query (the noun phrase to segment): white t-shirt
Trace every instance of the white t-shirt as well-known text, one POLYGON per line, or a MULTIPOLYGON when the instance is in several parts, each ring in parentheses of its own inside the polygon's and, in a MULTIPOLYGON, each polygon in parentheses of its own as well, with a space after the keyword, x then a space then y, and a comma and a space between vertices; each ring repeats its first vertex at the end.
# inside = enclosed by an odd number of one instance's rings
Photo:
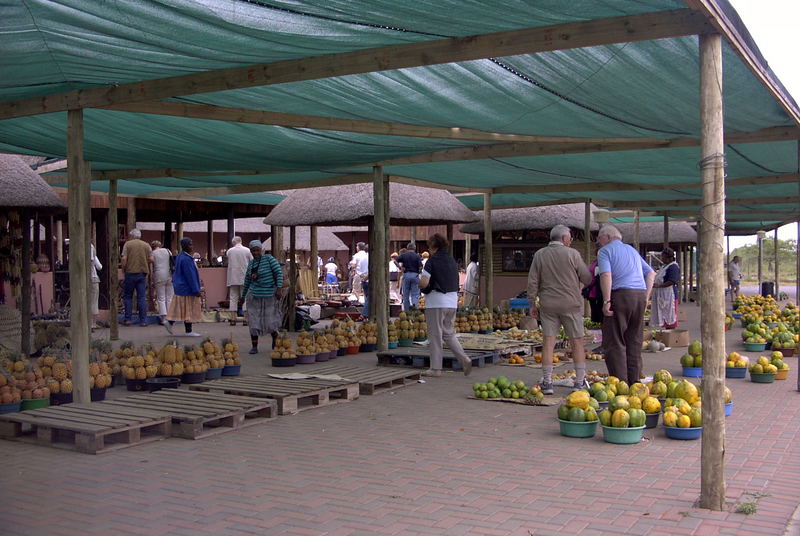
POLYGON ((466 276, 464 286, 465 291, 475 294, 479 294, 479 276, 480 278, 479 266, 477 262, 470 262, 466 270, 466 276))
POLYGON ((156 283, 164 283, 171 280, 170 267, 170 260, 171 254, 170 250, 163 248, 159 248, 153 251, 153 269, 154 267, 153 280, 156 283))
POLYGON ((730 274, 732 280, 739 281, 742 279, 741 272, 741 266, 735 262, 731 261, 728 267, 728 271, 730 274))
POLYGON ((368 273, 368 261, 369 259, 367 251, 361 250, 354 254, 350 263, 351 265, 355 266, 355 272, 357 275, 364 274, 368 273))
MULTIPOLYGON (((456 309, 458 306, 458 291, 443 293, 435 290, 425 295, 425 308, 449 308, 456 309)), ((430 278, 431 274, 424 270, 421 273, 421 277, 425 277, 430 278)))
POLYGON ((338 269, 338 267, 335 263, 331 262, 324 265, 324 266, 326 273, 335 275, 338 269))

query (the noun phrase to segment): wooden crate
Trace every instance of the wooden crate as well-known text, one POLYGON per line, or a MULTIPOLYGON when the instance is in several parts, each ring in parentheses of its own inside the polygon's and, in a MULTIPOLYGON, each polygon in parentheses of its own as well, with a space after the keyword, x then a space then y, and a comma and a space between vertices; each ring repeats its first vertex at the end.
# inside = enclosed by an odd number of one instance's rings
POLYGON ((421 377, 421 372, 413 370, 394 370, 381 367, 368 368, 336 363, 325 364, 302 369, 307 374, 336 374, 344 378, 359 382, 360 395, 370 395, 416 384, 421 377))
MULTIPOLYGON (((428 368, 430 365, 430 350, 426 347, 404 347, 377 353, 378 365, 383 366, 399 367, 428 368)), ((487 362, 494 362, 496 354, 492 351, 464 351, 472 360, 473 367, 478 368, 483 368, 487 362)), ((443 352, 443 370, 450 370, 457 371, 462 370, 460 360, 449 350, 445 349, 443 352)))
POLYGON ((197 439, 265 422, 277 417, 277 404, 274 400, 245 397, 180 389, 166 389, 151 393, 142 393, 104 402, 109 405, 125 408, 143 408, 168 413, 172 419, 172 436, 190 439, 197 439))
POLYGON ((0 437, 28 442, 40 445, 72 449, 84 453, 97 454, 163 439, 171 435, 171 419, 168 413, 139 408, 115 408, 106 406, 103 402, 87 404, 69 404, 17 413, 0 415, 0 437))
POLYGON ((189 390, 198 391, 220 392, 227 394, 275 399, 278 406, 279 415, 293 414, 303 410, 356 399, 359 395, 359 383, 317 379, 297 380, 278 379, 265 376, 244 376, 219 379, 189 386, 189 390))

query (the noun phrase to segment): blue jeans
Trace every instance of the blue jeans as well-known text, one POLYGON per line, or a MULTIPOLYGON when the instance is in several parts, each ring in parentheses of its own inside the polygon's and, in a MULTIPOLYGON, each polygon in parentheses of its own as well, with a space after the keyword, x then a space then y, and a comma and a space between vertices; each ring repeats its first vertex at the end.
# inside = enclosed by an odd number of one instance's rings
POLYGON ((132 300, 134 290, 136 291, 138 303, 139 323, 146 323, 147 314, 146 291, 145 293, 147 275, 143 273, 126 273, 124 278, 123 289, 124 294, 123 298, 124 304, 124 318, 126 322, 130 322, 132 317, 132 300))
POLYGON ((362 310, 362 314, 365 318, 369 318, 369 307, 370 303, 369 298, 369 281, 362 281, 362 289, 364 296, 365 300, 364 301, 364 305, 362 310))
POLYGON ((420 294, 419 283, 419 274, 415 273, 405 273, 402 282, 402 307, 403 311, 407 311, 412 307, 418 307, 420 294))

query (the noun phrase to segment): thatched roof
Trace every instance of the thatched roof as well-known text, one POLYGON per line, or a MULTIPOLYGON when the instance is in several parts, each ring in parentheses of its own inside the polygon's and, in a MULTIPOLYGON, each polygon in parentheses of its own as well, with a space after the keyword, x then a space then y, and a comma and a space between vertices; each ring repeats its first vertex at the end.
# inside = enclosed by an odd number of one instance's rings
MULTIPOLYGON (((585 223, 585 203, 580 203, 535 207, 492 210, 492 231, 527 230, 548 230, 558 224, 562 224, 574 229, 583 230, 585 223)), ((483 234, 483 211, 477 211, 478 221, 461 226, 461 232, 472 234, 483 234)), ((597 230, 598 226, 592 218, 591 225, 591 230, 597 230)), ((592 211, 596 210, 595 205, 590 205, 592 211)))
POLYGON ((6 154, 0 154, 0 202, 0 206, 7 208, 37 208, 54 207, 63 208, 65 205, 53 190, 23 159, 16 155, 6 154))
MULTIPOLYGON (((687 222, 680 221, 669 223, 669 244, 697 244, 697 234, 694 228, 687 222)), ((640 222, 639 241, 641 245, 657 245, 660 247, 663 243, 663 222, 640 222)), ((614 223, 613 225, 618 228, 622 235, 624 242, 630 244, 634 243, 634 227, 633 223, 614 223)))
MULTIPOLYGON (((345 251, 349 249, 347 245, 342 241, 326 227, 317 227, 317 242, 319 251, 345 251)), ((296 226, 296 250, 301 251, 310 251, 310 226, 296 226)), ((283 248, 288 251, 290 230, 288 227, 284 227, 283 234, 283 248)), ((263 249, 270 250, 272 246, 271 241, 271 237, 264 242, 263 249)))
MULTIPOLYGON (((294 191, 276 206, 264 220, 266 224, 285 225, 336 225, 344 223, 351 225, 366 225, 373 218, 373 185, 369 183, 304 189, 294 191)), ((429 225, 470 222, 475 220, 474 214, 446 190, 413 186, 399 183, 390 183, 390 224, 395 225, 429 225)))

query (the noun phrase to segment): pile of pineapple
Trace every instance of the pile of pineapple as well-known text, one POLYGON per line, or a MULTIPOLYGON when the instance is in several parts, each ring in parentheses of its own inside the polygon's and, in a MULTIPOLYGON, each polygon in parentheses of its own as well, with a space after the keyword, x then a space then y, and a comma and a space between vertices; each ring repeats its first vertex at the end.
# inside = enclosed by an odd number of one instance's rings
POLYGON ((459 309, 456 314, 455 330, 458 333, 484 331, 488 331, 492 330, 493 318, 492 312, 486 307, 482 308, 468 309, 459 309))
POLYGON ((352 322, 353 326, 356 324, 351 320, 347 322, 341 322, 335 319, 331 322, 330 328, 329 328, 334 336, 336 344, 339 349, 345 348, 350 345, 350 337, 352 333, 348 324, 352 322))
POLYGON ((142 380, 155 377, 159 371, 159 366, 156 360, 156 354, 151 345, 147 345, 141 348, 137 351, 132 343, 127 342, 120 346, 123 350, 123 356, 120 361, 124 360, 124 364, 121 365, 121 373, 125 379, 131 379, 142 380))
POLYGON ((317 348, 314 341, 313 333, 308 331, 301 331, 298 335, 296 343, 297 345, 296 355, 315 355, 317 352, 317 348))
POLYGON ((399 339, 427 339, 427 326, 423 312, 417 309, 413 309, 407 312, 402 312, 398 315, 398 319, 394 324, 397 329, 399 339))
POLYGON ((360 341, 360 344, 375 344, 377 339, 377 326, 374 322, 366 321, 357 327, 356 334, 360 341))
POLYGON ((13 403, 22 400, 27 400, 39 398, 48 398, 50 394, 43 372, 38 363, 33 364, 21 354, 13 354, 9 353, 3 361, 4 372, 0 373, 0 400, 4 403, 13 403))
POLYGON ((525 311, 521 309, 500 310, 498 309, 493 314, 493 328, 496 330, 504 330, 518 327, 521 319, 525 317, 525 311))
POLYGON ((387 328, 388 332, 388 342, 392 343, 393 342, 399 342, 399 319, 395 319, 394 321, 390 321, 387 328))
POLYGON ((271 353, 271 358, 295 358, 297 354, 294 349, 291 339, 283 333, 276 339, 274 348, 271 353))

